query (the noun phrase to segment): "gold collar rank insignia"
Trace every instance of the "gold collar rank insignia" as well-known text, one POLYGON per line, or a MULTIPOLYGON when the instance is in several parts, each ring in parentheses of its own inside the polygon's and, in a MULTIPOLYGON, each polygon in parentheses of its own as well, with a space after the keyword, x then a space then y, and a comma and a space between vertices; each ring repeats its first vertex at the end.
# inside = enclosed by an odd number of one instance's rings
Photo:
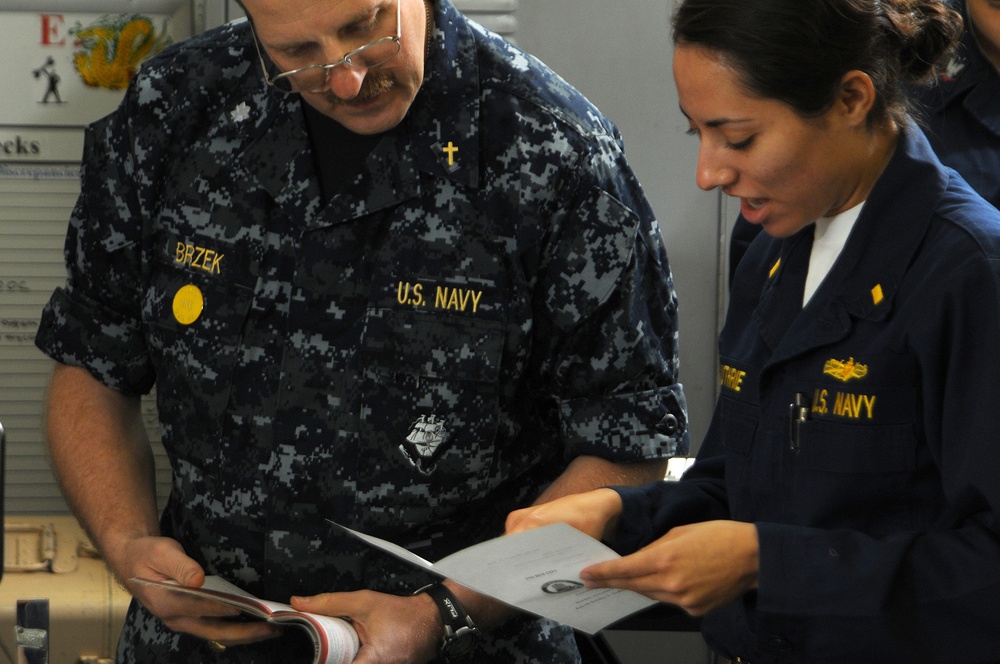
POLYGON ((769 272, 769 278, 773 278, 777 272, 781 264, 781 259, 779 258, 774 264, 771 268, 769 272))
POLYGON ((874 305, 879 305, 884 299, 884 293, 881 284, 876 284, 876 286, 872 288, 871 293, 874 305))
POLYGON ((868 365, 857 363, 852 356, 847 361, 831 359, 825 363, 823 373, 843 382, 847 382, 852 379, 862 379, 868 374, 868 365))

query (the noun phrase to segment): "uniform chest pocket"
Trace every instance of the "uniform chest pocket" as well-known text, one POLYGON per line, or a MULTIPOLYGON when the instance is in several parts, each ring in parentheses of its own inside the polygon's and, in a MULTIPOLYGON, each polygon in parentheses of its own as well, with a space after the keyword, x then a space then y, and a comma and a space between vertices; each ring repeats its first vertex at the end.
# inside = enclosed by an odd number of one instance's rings
POLYGON ((360 482, 372 491, 375 502, 412 503, 431 509, 480 497, 488 489, 499 423, 499 376, 505 326, 500 321, 421 312, 371 308, 367 314, 363 348, 364 371, 361 428, 360 482))
POLYGON ((798 523, 834 527, 848 527, 864 531, 874 536, 880 536, 912 526, 911 489, 917 458, 918 439, 910 423, 875 425, 850 424, 836 421, 810 420, 804 425, 799 452, 792 457, 793 475, 791 490, 793 498, 789 503, 794 509, 798 523))
POLYGON ((162 261, 155 261, 144 303, 148 340, 156 366, 158 399, 161 421, 173 423, 170 452, 201 466, 213 463, 219 446, 198 441, 217 440, 222 419, 230 396, 233 372, 245 320, 252 301, 252 288, 209 274, 201 275, 162 261))
POLYGON ((838 474, 878 474, 908 472, 915 467, 915 447, 916 441, 912 425, 908 423, 889 425, 859 425, 819 420, 810 420, 803 426, 800 450, 796 457, 796 465, 799 469, 838 474))

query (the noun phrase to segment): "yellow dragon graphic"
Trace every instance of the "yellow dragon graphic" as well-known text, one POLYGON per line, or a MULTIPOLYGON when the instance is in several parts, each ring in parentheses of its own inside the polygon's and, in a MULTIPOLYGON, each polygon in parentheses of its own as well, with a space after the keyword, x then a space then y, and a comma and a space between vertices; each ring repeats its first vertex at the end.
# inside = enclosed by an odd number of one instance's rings
POLYGON ((159 52, 172 41, 167 35, 158 35, 151 21, 141 16, 106 18, 96 24, 76 30, 77 43, 83 49, 74 53, 74 65, 85 84, 91 87, 118 90, 125 89, 141 63, 146 58, 159 52))

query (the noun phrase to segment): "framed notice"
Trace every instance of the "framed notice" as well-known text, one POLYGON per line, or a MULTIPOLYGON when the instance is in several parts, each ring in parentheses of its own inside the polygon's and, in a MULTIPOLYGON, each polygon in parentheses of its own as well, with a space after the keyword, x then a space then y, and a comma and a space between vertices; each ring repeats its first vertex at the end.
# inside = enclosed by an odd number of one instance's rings
MULTIPOLYGON (((46 11, 0 11, 0 67, 3 71, 3 93, 0 97, 0 124, 10 126, 41 127, 80 127, 112 111, 120 100, 124 89, 143 60, 156 53, 177 39, 170 14, 136 13, 89 13, 46 11)), ((41 146, 26 144, 22 141, 13 154, 2 154, 0 158, 36 156, 41 146)))

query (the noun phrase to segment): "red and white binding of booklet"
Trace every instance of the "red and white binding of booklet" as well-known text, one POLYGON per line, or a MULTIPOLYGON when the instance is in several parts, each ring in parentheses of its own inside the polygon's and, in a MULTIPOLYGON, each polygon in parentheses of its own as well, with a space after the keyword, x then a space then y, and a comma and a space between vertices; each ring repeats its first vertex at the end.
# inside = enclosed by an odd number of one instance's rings
POLYGON ((208 576, 200 588, 185 587, 171 582, 162 582, 136 577, 131 581, 222 603, 235 607, 245 614, 277 624, 288 624, 303 627, 311 636, 315 649, 314 664, 351 664, 360 646, 357 634, 349 622, 339 618, 297 611, 287 604, 259 599, 218 576, 208 576))

